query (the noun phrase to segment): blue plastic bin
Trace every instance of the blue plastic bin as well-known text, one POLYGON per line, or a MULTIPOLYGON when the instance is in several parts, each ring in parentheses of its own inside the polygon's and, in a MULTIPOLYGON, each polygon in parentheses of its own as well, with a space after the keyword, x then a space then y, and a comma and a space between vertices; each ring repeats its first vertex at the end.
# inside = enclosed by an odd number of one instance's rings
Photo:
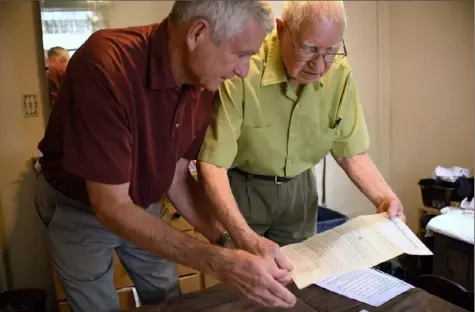
POLYGON ((340 213, 330 209, 323 207, 319 206, 318 208, 317 227, 317 233, 321 233, 325 231, 329 230, 344 223, 348 220, 348 217, 340 213))

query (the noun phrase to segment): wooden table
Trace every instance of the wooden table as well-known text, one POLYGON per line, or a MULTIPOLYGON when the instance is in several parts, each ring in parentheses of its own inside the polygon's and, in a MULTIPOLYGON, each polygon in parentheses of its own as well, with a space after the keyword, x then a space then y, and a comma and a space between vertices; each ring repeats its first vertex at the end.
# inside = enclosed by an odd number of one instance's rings
POLYGON ((280 311, 285 312, 359 312, 364 309, 370 312, 423 312, 427 311, 436 312, 461 312, 466 310, 451 304, 420 289, 412 289, 379 307, 373 307, 347 298, 328 291, 316 286, 311 286, 301 290, 296 289, 295 286, 289 287, 299 298, 297 305, 291 309, 277 309, 261 308, 245 300, 240 299, 236 296, 228 289, 220 285, 203 290, 199 292, 187 294, 180 297, 174 298, 157 305, 138 308, 130 311, 137 312, 197 312, 201 311, 210 312, 276 312, 280 311))

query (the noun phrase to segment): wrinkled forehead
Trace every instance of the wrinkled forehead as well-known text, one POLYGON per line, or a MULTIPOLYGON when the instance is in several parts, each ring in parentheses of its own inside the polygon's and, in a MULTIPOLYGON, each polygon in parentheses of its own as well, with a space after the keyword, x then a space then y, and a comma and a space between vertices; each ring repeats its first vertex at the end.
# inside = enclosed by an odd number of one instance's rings
POLYGON ((322 49, 337 48, 341 45, 343 34, 344 26, 340 23, 335 21, 327 20, 320 20, 313 18, 305 18, 300 24, 299 28, 297 32, 297 37, 300 44, 304 46, 320 48, 322 49))

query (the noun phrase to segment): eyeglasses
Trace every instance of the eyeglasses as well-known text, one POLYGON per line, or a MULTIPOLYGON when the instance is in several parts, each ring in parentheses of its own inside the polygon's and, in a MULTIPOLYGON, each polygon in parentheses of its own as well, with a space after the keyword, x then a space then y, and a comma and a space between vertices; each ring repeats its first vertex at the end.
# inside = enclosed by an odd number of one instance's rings
POLYGON ((301 48, 297 47, 293 40, 291 32, 289 26, 285 25, 289 33, 290 40, 293 47, 295 57, 298 61, 307 62, 314 60, 320 56, 322 56, 324 62, 328 64, 333 63, 336 58, 343 58, 347 56, 347 51, 344 40, 342 39, 343 52, 338 52, 339 48, 335 49, 335 52, 326 52, 322 53, 318 51, 318 48, 313 47, 301 48))

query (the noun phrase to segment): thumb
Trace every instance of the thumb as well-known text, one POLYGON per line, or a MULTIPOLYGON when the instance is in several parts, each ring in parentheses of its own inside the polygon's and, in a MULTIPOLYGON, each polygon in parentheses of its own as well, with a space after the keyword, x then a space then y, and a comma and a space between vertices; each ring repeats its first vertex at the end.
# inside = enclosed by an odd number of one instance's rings
POLYGON ((395 207, 390 207, 388 210, 388 214, 389 218, 394 218, 398 216, 397 213, 397 208, 395 207))
POLYGON ((397 217, 398 215, 399 208, 398 205, 393 202, 389 202, 388 204, 387 211, 389 217, 392 218, 397 217))
POLYGON ((273 278, 278 281, 290 281, 291 279, 291 277, 288 271, 283 269, 278 268, 275 266, 273 266, 269 273, 270 273, 273 278))
POLYGON ((286 270, 289 272, 291 272, 294 268, 293 264, 288 261, 283 253, 279 251, 277 251, 274 258, 276 263, 279 268, 286 270))

